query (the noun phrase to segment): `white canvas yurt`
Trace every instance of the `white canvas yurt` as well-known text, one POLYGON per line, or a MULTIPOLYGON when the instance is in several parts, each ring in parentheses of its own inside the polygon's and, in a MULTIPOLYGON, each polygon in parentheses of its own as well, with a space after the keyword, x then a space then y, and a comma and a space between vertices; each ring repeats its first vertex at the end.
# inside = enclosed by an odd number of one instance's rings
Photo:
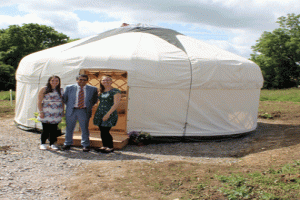
POLYGON ((148 132, 153 136, 218 136, 231 135, 249 132, 255 129, 257 125, 257 117, 260 93, 263 82, 261 70, 256 64, 247 59, 179 33, 173 30, 141 24, 121 27, 83 39, 28 55, 22 59, 16 73, 17 82, 15 120, 16 124, 23 128, 37 128, 42 125, 30 120, 37 111, 37 99, 39 89, 45 85, 50 75, 59 75, 62 81, 62 87, 76 83, 76 76, 80 73, 90 74, 90 84, 99 87, 99 80, 103 74, 111 74, 116 77, 114 81, 116 87, 121 89, 125 102, 123 106, 126 115, 124 121, 127 132, 134 131, 143 131, 148 132))

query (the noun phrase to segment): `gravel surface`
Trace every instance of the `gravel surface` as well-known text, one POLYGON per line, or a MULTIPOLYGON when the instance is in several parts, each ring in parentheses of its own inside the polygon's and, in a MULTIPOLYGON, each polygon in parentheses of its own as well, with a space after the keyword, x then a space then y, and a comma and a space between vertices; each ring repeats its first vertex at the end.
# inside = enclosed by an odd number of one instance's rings
POLYGON ((0 167, 0 199, 8 200, 17 199, 68 199, 59 195, 59 191, 64 190, 65 186, 62 184, 75 173, 77 168, 83 168, 89 164, 104 161, 110 162, 119 161, 146 162, 181 161, 208 163, 229 163, 238 162, 237 154, 243 150, 251 146, 253 139, 252 135, 248 136, 224 141, 212 141, 188 143, 167 143, 153 144, 142 146, 129 145, 123 149, 110 154, 103 154, 93 151, 87 152, 82 152, 82 148, 78 147, 74 147, 69 151, 65 151, 39 150, 40 140, 40 134, 24 131, 17 128, 14 124, 13 119, 3 119, 0 123, 0 158, 1 162, 0 167))

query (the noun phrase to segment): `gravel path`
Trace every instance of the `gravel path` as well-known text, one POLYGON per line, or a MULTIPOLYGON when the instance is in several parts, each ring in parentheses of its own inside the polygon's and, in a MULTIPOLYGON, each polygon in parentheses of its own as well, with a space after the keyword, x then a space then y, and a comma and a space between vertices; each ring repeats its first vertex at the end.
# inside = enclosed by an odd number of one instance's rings
POLYGON ((0 199, 6 200, 19 199, 62 199, 58 192, 64 189, 63 182, 69 179, 78 168, 87 166, 89 164, 104 161, 110 162, 117 161, 148 162, 181 161, 209 163, 228 163, 237 162, 239 158, 235 158, 238 152, 241 152, 241 148, 246 149, 250 146, 253 139, 251 136, 218 142, 217 141, 186 143, 172 143, 152 144, 140 147, 132 145, 129 145, 123 149, 110 154, 100 154, 94 151, 86 153, 79 147, 74 147, 69 151, 52 151, 48 150, 44 151, 39 150, 40 136, 39 134, 24 131, 17 128, 14 124, 13 119, 3 119, 0 123, 0 158, 1 162, 0 167, 0 199))

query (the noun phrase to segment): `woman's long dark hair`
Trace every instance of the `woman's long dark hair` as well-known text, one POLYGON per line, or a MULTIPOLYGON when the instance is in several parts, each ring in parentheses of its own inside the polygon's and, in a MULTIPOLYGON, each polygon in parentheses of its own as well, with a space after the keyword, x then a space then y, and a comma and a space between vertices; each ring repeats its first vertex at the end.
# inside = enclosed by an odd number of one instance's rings
POLYGON ((109 75, 105 75, 101 77, 100 86, 100 94, 104 92, 105 88, 102 84, 101 82, 104 76, 105 77, 109 77, 112 81, 112 77, 109 75))
POLYGON ((51 86, 50 82, 52 78, 57 78, 59 79, 59 83, 56 87, 55 90, 56 88, 56 90, 59 94, 61 97, 61 89, 60 91, 61 85, 61 81, 60 77, 54 75, 50 77, 49 78, 47 82, 46 87, 45 94, 52 92, 53 92, 53 90, 51 86))

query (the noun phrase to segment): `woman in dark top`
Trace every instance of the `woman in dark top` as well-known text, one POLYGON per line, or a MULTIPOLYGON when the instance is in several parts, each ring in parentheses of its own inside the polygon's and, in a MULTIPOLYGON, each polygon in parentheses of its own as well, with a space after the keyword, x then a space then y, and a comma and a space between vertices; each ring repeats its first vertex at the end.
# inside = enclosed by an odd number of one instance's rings
POLYGON ((121 91, 118 89, 111 86, 112 82, 112 78, 109 76, 104 76, 101 78, 100 87, 100 93, 99 98, 100 102, 94 117, 94 124, 98 126, 99 126, 100 131, 100 135, 102 140, 103 147, 99 148, 99 152, 100 151, 104 153, 108 153, 113 152, 113 139, 109 131, 110 131, 111 127, 115 126, 117 122, 118 119, 117 110, 116 110, 120 102, 121 98, 121 91))

